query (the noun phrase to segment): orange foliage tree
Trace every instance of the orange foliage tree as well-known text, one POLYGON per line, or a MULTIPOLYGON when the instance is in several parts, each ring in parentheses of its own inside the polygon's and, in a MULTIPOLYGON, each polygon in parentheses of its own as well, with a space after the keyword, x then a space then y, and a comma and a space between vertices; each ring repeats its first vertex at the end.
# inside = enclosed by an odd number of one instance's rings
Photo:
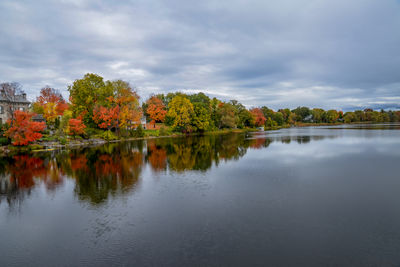
POLYGON ((41 89, 41 93, 37 100, 35 104, 34 102, 34 107, 36 107, 38 113, 42 113, 48 123, 54 123, 58 115, 62 115, 67 108, 68 110, 68 105, 65 101, 62 96, 58 91, 53 88, 46 87, 41 89), (41 112, 38 111, 40 107, 41 112))
POLYGON ((250 111, 254 117, 255 121, 255 125, 258 127, 263 126, 266 120, 266 119, 261 109, 259 108, 254 108, 250 110, 250 111))
POLYGON ((18 110, 14 112, 14 119, 8 121, 10 128, 4 133, 4 137, 5 136, 12 139, 12 145, 26 145, 42 137, 41 131, 45 130, 45 122, 33 122, 31 119, 34 114, 18 110))
POLYGON ((81 119, 79 118, 73 119, 75 118, 71 118, 68 123, 69 125, 69 135, 75 136, 80 135, 82 135, 84 132, 84 130, 86 127, 81 119))
POLYGON ((118 123, 118 128, 130 128, 134 124, 140 121, 140 117, 143 116, 139 106, 139 96, 133 88, 126 82, 119 80, 112 82, 114 94, 109 100, 112 103, 111 106, 119 106, 118 123))
POLYGON ((119 117, 120 113, 119 110, 119 106, 117 106, 109 108, 101 106, 100 107, 96 107, 93 112, 93 119, 96 124, 101 128, 110 130, 114 128, 118 128, 119 126, 119 117))
POLYGON ((136 92, 132 89, 128 83, 123 81, 118 80, 110 83, 113 88, 113 96, 107 97, 107 101, 106 106, 97 106, 93 111, 93 121, 101 128, 110 130, 115 128, 118 132, 120 128, 128 128, 139 121, 141 116, 141 112, 139 106, 139 97, 136 92))
POLYGON ((167 111, 165 106, 161 99, 155 96, 151 96, 147 101, 147 106, 148 104, 147 111, 147 112, 152 120, 153 125, 154 124, 157 122, 164 122, 167 111))

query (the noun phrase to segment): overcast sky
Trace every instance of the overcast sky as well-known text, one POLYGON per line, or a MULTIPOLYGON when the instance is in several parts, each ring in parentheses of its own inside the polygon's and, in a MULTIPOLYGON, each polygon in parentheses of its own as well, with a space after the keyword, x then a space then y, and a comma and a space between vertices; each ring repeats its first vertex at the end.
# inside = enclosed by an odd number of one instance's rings
POLYGON ((51 1, 47 0, 0 0, 0 82, 15 81, 20 82, 31 99, 35 98, 43 86, 48 85, 57 88, 67 95, 67 86, 88 72, 96 73, 107 79, 124 79, 136 87, 143 99, 151 93, 175 91, 194 92, 201 91, 225 100, 237 99, 248 107, 266 105, 275 109, 303 105, 313 107, 334 108, 346 110, 361 107, 400 108, 400 0, 257 0, 235 1, 178 0, 158 1, 148 0, 126 1, 76 0, 51 1))

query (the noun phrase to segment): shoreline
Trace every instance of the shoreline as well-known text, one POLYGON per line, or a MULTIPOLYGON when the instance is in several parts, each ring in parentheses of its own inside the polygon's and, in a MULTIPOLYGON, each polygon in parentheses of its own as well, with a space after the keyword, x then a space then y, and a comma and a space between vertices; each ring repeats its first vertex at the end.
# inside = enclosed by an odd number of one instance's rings
MULTIPOLYGON (((196 136, 219 135, 223 134, 252 132, 263 131, 257 128, 247 128, 245 129, 225 129, 200 133, 180 134, 174 133, 170 135, 166 135, 160 136, 150 135, 142 137, 136 137, 124 138, 108 141, 100 138, 78 139, 71 139, 70 143, 64 145, 57 141, 47 142, 38 142, 25 146, 17 146, 9 145, 0 147, 0 157, 21 153, 31 153, 55 151, 67 150, 98 146, 110 143, 128 142, 131 141, 148 140, 162 138, 172 138, 196 136)), ((300 123, 292 125, 287 125, 268 127, 264 127, 264 131, 274 131, 287 128, 300 128, 307 127, 330 126, 341 125, 372 124, 374 123, 347 123, 342 122, 338 123, 300 123)))
POLYGON ((17 146, 9 145, 0 147, 0 157, 1 157, 16 153, 31 153, 44 152, 77 149, 81 148, 98 146, 110 143, 128 142, 131 141, 148 140, 162 138, 171 138, 186 137, 195 136, 212 135, 216 135, 232 133, 241 133, 259 131, 258 129, 252 128, 246 129, 235 129, 212 131, 200 133, 180 134, 175 133, 171 135, 156 136, 152 135, 141 137, 136 137, 124 138, 113 140, 108 141, 100 138, 80 139, 81 140, 73 139, 69 143, 64 145, 59 142, 54 141, 52 142, 38 142, 25 146, 17 146))

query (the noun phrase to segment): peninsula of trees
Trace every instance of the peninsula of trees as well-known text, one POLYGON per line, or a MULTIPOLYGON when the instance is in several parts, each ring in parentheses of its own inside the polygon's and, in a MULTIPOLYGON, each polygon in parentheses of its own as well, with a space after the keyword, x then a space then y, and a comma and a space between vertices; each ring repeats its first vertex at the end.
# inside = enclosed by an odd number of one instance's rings
MULTIPOLYGON (((29 110, 13 110, 9 120, 1 126, 1 136, 0 141, 2 145, 12 144, 17 146, 26 145, 38 140, 58 141, 63 145, 71 140, 97 138, 108 140, 136 137, 142 137, 146 135, 170 135, 174 133, 201 133, 226 129, 247 129, 256 128, 272 129, 280 127, 288 127, 305 123, 345 123, 368 122, 400 122, 400 111, 375 111, 371 109, 359 110, 344 113, 341 111, 302 107, 291 110, 287 108, 275 111, 265 106, 248 109, 236 100, 224 102, 216 98, 211 98, 203 93, 185 94, 180 92, 152 95, 140 105, 139 96, 135 90, 128 82, 120 80, 106 81, 99 75, 88 73, 83 78, 75 80, 68 88, 69 94, 68 102, 55 88, 46 87, 41 90, 40 95, 31 105, 29 110)), ((1 87, 10 87, 11 83, 2 83, 1 87)))

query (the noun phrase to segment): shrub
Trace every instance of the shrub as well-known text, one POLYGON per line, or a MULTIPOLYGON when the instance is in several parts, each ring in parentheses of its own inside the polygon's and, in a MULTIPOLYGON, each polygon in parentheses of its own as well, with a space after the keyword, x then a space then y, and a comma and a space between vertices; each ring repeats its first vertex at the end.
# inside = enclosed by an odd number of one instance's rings
POLYGON ((132 137, 141 138, 139 137, 144 137, 145 134, 142 126, 140 124, 136 129, 131 132, 132 133, 132 137))
POLYGON ((93 128, 86 128, 84 134, 85 138, 89 138, 97 136, 102 136, 104 134, 104 130, 93 128))
POLYGON ((6 136, 11 139, 12 139, 13 145, 26 145, 32 142, 41 138, 42 136, 41 132, 45 129, 45 122, 35 122, 31 121, 33 114, 31 113, 20 111, 18 110, 14 112, 14 120, 9 124, 13 125, 3 134, 6 136))
POLYGON ((148 130, 144 130, 145 136, 153 136, 158 137, 159 135, 159 131, 157 130, 150 130, 146 129, 148 130))
POLYGON ((75 137, 84 134, 86 126, 84 124, 81 119, 76 119, 70 118, 68 124, 69 122, 69 135, 71 135, 75 137))
POLYGON ((28 144, 28 149, 31 150, 39 150, 45 148, 43 146, 36 144, 30 144, 29 146, 28 144))
POLYGON ((159 136, 167 136, 168 134, 168 133, 167 129, 163 126, 161 128, 160 126, 159 132, 159 136))
POLYGON ((9 139, 5 137, 0 137, 0 145, 5 146, 3 145, 7 145, 11 143, 9 139))
POLYGON ((59 141, 61 145, 65 145, 67 143, 67 139, 65 138, 59 138, 59 141))
POLYGON ((126 129, 120 129, 120 136, 124 138, 126 138, 131 136, 131 131, 126 129))
POLYGON ((107 141, 117 140, 118 138, 110 131, 105 131, 101 136, 101 138, 107 141))

